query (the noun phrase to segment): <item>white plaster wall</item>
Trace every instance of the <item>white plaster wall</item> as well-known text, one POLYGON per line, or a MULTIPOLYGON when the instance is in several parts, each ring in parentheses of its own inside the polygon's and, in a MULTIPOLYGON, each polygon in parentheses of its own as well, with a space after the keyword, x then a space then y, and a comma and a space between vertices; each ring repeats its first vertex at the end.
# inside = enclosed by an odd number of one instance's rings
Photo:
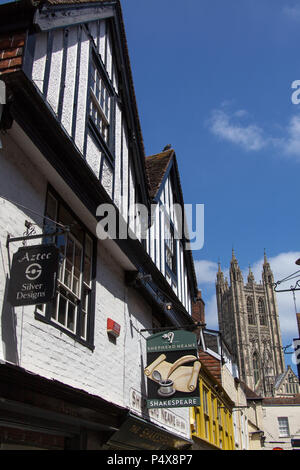
POLYGON ((78 95, 77 110, 76 121, 75 138, 75 142, 80 151, 83 152, 84 139, 86 123, 86 113, 87 91, 88 82, 89 62, 89 39, 86 34, 82 28, 82 35, 80 59, 80 69, 79 76, 78 95))
POLYGON ((63 54, 63 30, 58 30, 53 32, 53 45, 52 49, 50 70, 48 88, 47 96, 47 100, 50 105, 55 113, 57 114, 59 98, 59 96, 61 85, 62 60, 63 54))
MULTIPOLYGON (((36 225, 36 232, 38 233, 43 220, 32 212, 17 206, 0 197, 0 242, 1 256, 0 261, 1 265, 0 274, 0 311, 1 325, 0 358, 17 364, 21 362, 22 350, 22 334, 24 322, 24 311, 21 307, 13 309, 8 303, 3 304, 3 300, 7 292, 9 273, 9 261, 21 243, 9 243, 9 251, 6 247, 7 234, 13 237, 22 236, 26 229, 24 224, 26 219, 36 225)), ((2 137, 3 148, 0 152, 0 195, 31 209, 38 214, 44 214, 46 187, 46 181, 33 164, 23 156, 23 151, 6 135, 2 137)))
POLYGON ((101 183, 111 198, 112 198, 113 194, 113 179, 114 181, 113 174, 113 170, 105 158, 103 158, 102 169, 101 183))
POLYGON ((122 116, 119 104, 116 102, 116 117, 115 140, 115 175, 114 198, 114 202, 121 211, 121 176, 122 178, 121 171, 121 152, 122 130, 122 116))
POLYGON ((91 136, 88 132, 87 137, 86 159, 86 160, 96 177, 99 178, 102 154, 98 147, 91 136))
POLYGON ((39 89, 42 93, 43 89, 44 79, 46 61, 47 49, 47 41, 48 33, 40 33, 37 40, 35 49, 34 54, 34 58, 32 74, 32 78, 35 84, 39 89))
POLYGON ((264 406, 264 404, 262 409, 263 423, 263 427, 265 434, 266 438, 265 447, 267 449, 271 449, 275 447, 281 447, 286 450, 291 450, 291 438, 295 438, 300 439, 300 405, 274 405, 264 406), (278 417, 288 417, 290 436, 288 437, 280 437, 279 432, 278 417), (269 441, 276 441, 279 443, 275 444, 269 441))
POLYGON ((72 129, 72 122, 74 102, 75 84, 76 75, 77 57, 77 52, 78 46, 77 42, 78 32, 78 26, 69 28, 67 48, 66 71, 66 76, 64 92, 62 107, 62 113, 61 120, 62 124, 70 136, 72 129))

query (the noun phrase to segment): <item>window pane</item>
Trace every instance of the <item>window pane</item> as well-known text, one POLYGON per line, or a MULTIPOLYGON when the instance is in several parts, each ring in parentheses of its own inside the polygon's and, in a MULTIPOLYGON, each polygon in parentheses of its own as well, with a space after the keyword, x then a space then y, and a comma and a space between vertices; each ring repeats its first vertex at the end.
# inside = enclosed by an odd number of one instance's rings
POLYGON ((85 283, 89 286, 90 286, 91 278, 91 274, 92 254, 92 243, 91 239, 87 236, 86 235, 85 253, 84 266, 83 279, 85 283))
POLYGON ((70 330, 75 331, 75 313, 76 307, 73 303, 69 301, 68 304, 68 315, 67 326, 70 330))
MULTIPOLYGON (((51 319, 76 334, 78 322, 80 322, 80 332, 77 333, 84 339, 87 340, 87 333, 89 302, 92 265, 92 250, 93 242, 87 235, 82 225, 75 219, 70 211, 65 207, 63 203, 57 201, 55 197, 48 193, 46 207, 46 215, 62 224, 70 227, 70 232, 57 236, 55 241, 60 253, 60 261, 58 277, 57 296, 50 311, 51 319), (81 287, 83 277, 86 281, 85 288, 83 291, 81 287), (85 258, 83 261, 83 243, 85 239, 85 258)), ((41 314, 45 309, 41 304, 36 307, 41 314)), ((99 98, 101 84, 96 75, 98 80, 97 85, 99 98)))
POLYGON ((91 72, 92 80, 91 78, 90 99, 90 116, 93 120, 100 133, 106 142, 108 140, 109 114, 110 110, 110 96, 109 92, 104 83, 97 68, 93 62, 91 65, 91 72))
POLYGON ((66 260, 65 266, 65 270, 64 283, 67 287, 71 288, 72 276, 72 263, 69 262, 71 261, 66 260))
POLYGON ((65 325, 66 321, 66 315, 67 303, 66 298, 61 295, 59 295, 58 306, 58 322, 64 325, 65 325))
POLYGON ((279 436, 282 437, 288 437, 289 435, 289 429, 288 418, 286 417, 280 417, 278 418, 279 430, 279 436))
POLYGON ((82 251, 81 247, 77 244, 75 246, 74 262, 73 281, 73 291, 78 297, 80 293, 80 277, 81 267, 82 255, 82 251))
POLYGON ((87 315, 84 311, 81 319, 81 336, 82 338, 86 338, 86 333, 87 319, 87 315))

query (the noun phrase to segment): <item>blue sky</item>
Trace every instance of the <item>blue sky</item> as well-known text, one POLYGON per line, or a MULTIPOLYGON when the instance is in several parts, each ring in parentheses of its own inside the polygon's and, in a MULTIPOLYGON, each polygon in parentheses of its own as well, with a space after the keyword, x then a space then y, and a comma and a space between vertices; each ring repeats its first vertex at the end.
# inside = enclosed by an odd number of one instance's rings
MULTIPOLYGON (((158 153, 167 144, 172 144, 177 156, 185 202, 205 205, 205 240, 203 249, 193 253, 199 283, 206 305, 206 316, 208 327, 218 329, 215 295, 215 276, 219 259, 224 271, 228 271, 233 246, 245 277, 250 263, 258 283, 261 278, 263 254, 265 248, 277 281, 296 271, 295 259, 300 258, 299 178, 300 164, 300 106, 292 103, 292 83, 300 78, 300 5, 294 0, 170 0, 121 0, 137 101, 147 155, 158 153)), ((284 347, 298 335, 292 293, 277 294, 284 347)), ((300 311, 300 296, 297 292, 297 310, 300 311)), ((287 363, 291 363, 291 356, 287 355, 287 363)))
MULTIPOLYGON (((224 271, 228 271, 233 246, 245 276, 251 263, 257 281, 261 280, 261 267, 265 248, 277 281, 298 270, 294 261, 300 257, 299 178, 300 166, 300 106, 292 103, 292 83, 300 78, 300 4, 291 0, 200 0, 153 0, 149 2, 138 0, 125 0, 122 5, 139 112, 147 155, 159 152, 169 142, 176 151, 186 203, 201 203, 205 205, 205 241, 203 249, 193 252, 199 283, 205 301, 208 327, 217 328, 215 294, 215 275, 219 259, 224 271)), ((284 346, 288 345, 297 334, 293 296, 289 294, 277 294, 284 346)), ((300 299, 297 294, 296 307, 300 311, 300 299)), ((285 358, 290 363, 291 355, 285 358)))

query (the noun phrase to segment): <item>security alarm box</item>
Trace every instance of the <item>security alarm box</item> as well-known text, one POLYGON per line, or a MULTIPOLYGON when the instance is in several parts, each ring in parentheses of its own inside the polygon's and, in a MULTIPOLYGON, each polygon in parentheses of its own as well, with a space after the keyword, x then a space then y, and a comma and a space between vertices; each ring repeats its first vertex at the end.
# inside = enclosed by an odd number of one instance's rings
POLYGON ((110 318, 108 318, 107 321, 107 333, 112 336, 117 337, 121 334, 120 333, 121 326, 116 322, 110 318))

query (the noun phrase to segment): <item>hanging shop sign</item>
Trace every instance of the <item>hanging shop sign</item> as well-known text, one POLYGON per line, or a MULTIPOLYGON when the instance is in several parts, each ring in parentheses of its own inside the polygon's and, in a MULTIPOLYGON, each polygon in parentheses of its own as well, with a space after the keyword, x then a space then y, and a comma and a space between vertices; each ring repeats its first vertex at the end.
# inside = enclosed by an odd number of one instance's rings
POLYGON ((199 384, 199 374, 201 365, 198 359, 197 348, 197 339, 194 333, 182 330, 174 330, 176 331, 162 332, 150 336, 147 340, 147 367, 143 370, 148 380, 147 408, 191 407, 200 405, 199 384))
POLYGON ((56 285, 59 260, 59 253, 58 248, 52 244, 50 245, 37 245, 25 247, 21 247, 13 256, 8 294, 8 300, 13 306, 30 305, 50 302, 54 297, 56 292, 56 285))

